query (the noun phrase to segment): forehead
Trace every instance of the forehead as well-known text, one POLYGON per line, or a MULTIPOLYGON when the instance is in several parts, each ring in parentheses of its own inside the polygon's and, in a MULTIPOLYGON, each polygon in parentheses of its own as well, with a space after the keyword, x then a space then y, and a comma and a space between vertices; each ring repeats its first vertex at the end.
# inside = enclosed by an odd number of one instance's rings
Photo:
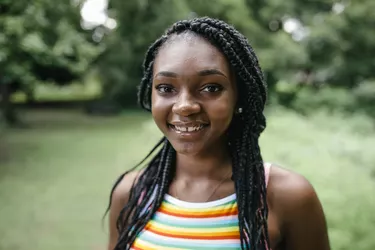
POLYGON ((212 45, 206 40, 198 36, 188 37, 183 36, 179 37, 178 36, 171 41, 168 41, 159 51, 155 59, 154 69, 154 73, 161 71, 169 71, 183 75, 193 74, 204 69, 218 69, 229 75, 230 73, 230 67, 225 57, 216 47, 212 45))

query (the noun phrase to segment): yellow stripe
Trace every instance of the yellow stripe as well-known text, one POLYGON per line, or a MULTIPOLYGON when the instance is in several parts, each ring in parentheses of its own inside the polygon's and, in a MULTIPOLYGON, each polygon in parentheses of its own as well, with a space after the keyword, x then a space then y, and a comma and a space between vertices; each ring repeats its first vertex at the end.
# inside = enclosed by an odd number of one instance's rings
POLYGON ((139 237, 134 241, 133 247, 139 248, 145 250, 158 250, 162 249, 171 250, 183 250, 179 248, 175 248, 162 246, 155 245, 149 242, 147 242, 143 240, 139 237))
POLYGON ((149 221, 147 228, 150 227, 151 230, 154 230, 159 232, 163 232, 168 234, 189 235, 196 235, 201 236, 205 235, 210 236, 224 236, 231 233, 238 232, 239 230, 238 226, 227 227, 223 228, 207 228, 206 232, 205 233, 205 228, 181 228, 173 227, 154 222, 155 221, 149 221))
POLYGON ((219 206, 214 208, 183 208, 177 207, 171 204, 162 202, 161 209, 164 209, 173 213, 179 212, 177 213, 196 213, 203 214, 222 213, 228 213, 228 211, 232 211, 233 209, 237 209, 237 203, 233 204, 228 204, 223 206, 219 206))

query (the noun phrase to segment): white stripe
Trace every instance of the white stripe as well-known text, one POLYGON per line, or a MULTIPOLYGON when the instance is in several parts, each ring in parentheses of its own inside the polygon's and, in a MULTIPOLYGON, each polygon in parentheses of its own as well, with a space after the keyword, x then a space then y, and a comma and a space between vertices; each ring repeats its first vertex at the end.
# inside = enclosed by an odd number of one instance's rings
POLYGON ((183 201, 173 197, 170 195, 166 194, 165 196, 165 200, 177 206, 179 206, 185 208, 210 208, 215 206, 219 206, 236 199, 236 195, 235 193, 233 194, 218 200, 207 202, 189 202, 183 201))

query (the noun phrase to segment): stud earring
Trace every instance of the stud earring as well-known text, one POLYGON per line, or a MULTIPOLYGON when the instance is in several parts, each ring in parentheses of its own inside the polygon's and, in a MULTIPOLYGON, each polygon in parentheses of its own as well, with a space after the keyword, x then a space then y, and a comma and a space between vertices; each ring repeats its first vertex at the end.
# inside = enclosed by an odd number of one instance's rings
POLYGON ((241 107, 237 109, 237 113, 240 114, 244 111, 243 110, 241 107))

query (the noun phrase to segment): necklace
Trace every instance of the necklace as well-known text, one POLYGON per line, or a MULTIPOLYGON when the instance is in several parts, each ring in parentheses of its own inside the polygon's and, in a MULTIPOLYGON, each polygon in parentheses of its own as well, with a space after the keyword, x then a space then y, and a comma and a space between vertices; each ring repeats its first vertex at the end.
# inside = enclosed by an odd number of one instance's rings
MULTIPOLYGON (((232 170, 231 168, 228 172, 223 178, 217 186, 216 184, 216 186, 213 190, 209 197, 207 198, 205 202, 208 202, 212 196, 216 193, 217 189, 227 180, 232 172, 232 170)), ((177 190, 177 185, 175 185, 175 190, 174 190, 176 198, 179 199, 178 193, 177 190)))

